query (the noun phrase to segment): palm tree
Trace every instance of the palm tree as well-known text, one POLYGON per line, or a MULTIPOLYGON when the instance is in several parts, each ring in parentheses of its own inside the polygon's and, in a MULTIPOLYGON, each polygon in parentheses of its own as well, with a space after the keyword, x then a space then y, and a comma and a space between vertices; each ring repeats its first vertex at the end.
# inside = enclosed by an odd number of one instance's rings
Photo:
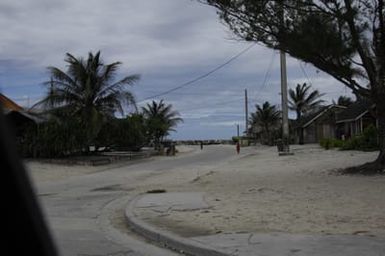
POLYGON ((115 78, 120 62, 114 62, 110 64, 104 64, 100 57, 100 50, 95 55, 90 52, 87 60, 75 57, 67 52, 65 61, 68 65, 67 70, 64 71, 56 67, 48 67, 52 79, 44 84, 48 87, 47 96, 39 103, 48 106, 51 111, 78 118, 81 122, 86 136, 86 146, 90 145, 97 135, 105 118, 113 116, 115 112, 119 112, 123 115, 125 106, 131 105, 135 106, 135 100, 133 94, 127 89, 126 85, 132 85, 139 80, 139 75, 133 75, 127 76, 120 80, 116 81, 115 78))
POLYGON ((276 105, 270 105, 270 103, 266 101, 262 106, 261 108, 261 106, 257 104, 256 107, 256 112, 251 114, 251 116, 249 122, 250 123, 252 127, 259 127, 262 129, 266 139, 266 140, 269 145, 272 141, 270 130, 275 127, 280 119, 281 113, 278 109, 277 111, 276 105))
POLYGON ((154 142, 156 148, 158 148, 161 142, 163 141, 164 137, 168 135, 170 131, 174 131, 174 129, 178 123, 184 121, 179 116, 179 112, 172 110, 172 105, 170 104, 166 105, 162 100, 158 103, 153 100, 151 104, 147 103, 146 107, 142 107, 142 112, 147 124, 148 133, 150 137, 154 142))
MULTIPOLYGON (((296 112, 297 118, 297 124, 303 115, 313 111, 319 107, 324 101, 320 99, 324 94, 320 94, 318 90, 310 91, 312 85, 308 85, 305 83, 301 84, 297 84, 295 90, 289 88, 289 108, 296 112)), ((304 139, 303 130, 301 127, 299 130, 299 144, 304 144, 304 139)))
POLYGON ((342 106, 346 106, 346 107, 351 105, 352 103, 353 105, 353 101, 350 97, 344 96, 339 96, 338 100, 337 101, 336 103, 333 99, 333 104, 336 104, 342 106))

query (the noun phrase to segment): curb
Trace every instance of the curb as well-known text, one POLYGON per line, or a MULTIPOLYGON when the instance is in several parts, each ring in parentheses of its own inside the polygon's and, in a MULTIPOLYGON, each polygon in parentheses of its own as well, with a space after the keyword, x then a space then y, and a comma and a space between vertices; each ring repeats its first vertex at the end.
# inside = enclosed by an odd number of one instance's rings
POLYGON ((230 256, 230 254, 226 252, 220 250, 198 242, 178 236, 170 232, 161 230, 153 226, 146 223, 135 216, 134 211, 137 201, 144 195, 142 194, 135 197, 128 204, 125 210, 125 216, 128 223, 132 230, 142 236, 152 241, 162 245, 168 248, 187 255, 196 256, 230 256))

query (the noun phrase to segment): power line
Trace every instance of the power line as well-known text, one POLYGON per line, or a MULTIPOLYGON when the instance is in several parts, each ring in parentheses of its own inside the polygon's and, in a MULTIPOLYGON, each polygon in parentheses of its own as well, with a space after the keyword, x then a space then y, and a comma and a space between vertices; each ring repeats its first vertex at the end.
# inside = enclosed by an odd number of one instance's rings
POLYGON ((273 51, 269 65, 267 70, 266 71, 263 82, 260 88, 260 92, 266 85, 266 84, 268 77, 270 74, 274 60, 275 55, 275 51, 273 51))
POLYGON ((196 78, 182 84, 170 89, 165 91, 143 99, 138 102, 140 102, 159 97, 170 93, 175 91, 192 84, 208 76, 222 68, 230 63, 245 53, 253 47, 256 45, 254 43, 243 50, 239 53, 232 57, 228 60, 222 64, 206 73, 196 78))
MULTIPOLYGON (((274 62, 275 52, 276 51, 273 51, 271 57, 268 67, 266 70, 263 81, 261 85, 258 90, 257 90, 255 94, 255 98, 257 98, 259 93, 265 88, 266 84, 268 79, 274 62)), ((258 103, 258 101, 254 99, 250 99, 253 101, 258 103)))
POLYGON ((221 101, 216 103, 212 103, 214 104, 210 105, 210 107, 206 106, 201 106, 194 108, 189 108, 184 110, 183 107, 181 111, 180 109, 179 112, 182 112, 200 109, 213 108, 211 107, 225 105, 231 103, 238 102, 242 102, 243 96, 240 96, 238 99, 234 100, 221 101))
POLYGON ((307 74, 307 73, 303 67, 301 62, 297 59, 297 60, 299 64, 300 68, 307 79, 310 85, 312 85, 312 82, 307 74))

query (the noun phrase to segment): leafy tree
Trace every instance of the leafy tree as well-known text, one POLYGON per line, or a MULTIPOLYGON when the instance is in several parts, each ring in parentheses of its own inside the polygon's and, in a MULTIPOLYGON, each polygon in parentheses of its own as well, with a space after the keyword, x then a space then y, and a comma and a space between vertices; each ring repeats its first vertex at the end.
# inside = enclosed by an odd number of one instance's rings
POLYGON ((81 122, 86 140, 84 145, 88 149, 89 144, 93 143, 105 119, 113 116, 115 112, 124 113, 124 104, 131 105, 135 105, 134 97, 125 86, 134 84, 139 79, 139 75, 135 75, 127 76, 120 80, 116 81, 115 78, 120 62, 116 62, 109 64, 104 64, 100 57, 100 51, 94 55, 90 52, 87 59, 77 58, 67 52, 65 61, 68 65, 66 70, 64 71, 56 67, 48 67, 51 75, 51 80, 45 83, 48 88, 47 96, 37 105, 45 104, 53 112, 62 116, 76 117, 81 122))
POLYGON ((29 157, 41 157, 45 158, 60 157, 81 153, 84 143, 84 134, 82 131, 82 125, 78 119, 69 117, 67 119, 61 120, 57 118, 53 118, 41 124, 30 126, 24 133, 23 138, 23 142, 21 145, 21 151, 24 156, 29 157))
POLYGON ((146 132, 145 122, 143 116, 140 114, 132 114, 124 118, 120 119, 116 118, 112 118, 103 125, 98 135, 97 140, 98 146, 115 148, 113 149, 139 151, 147 141, 146 132))
MULTIPOLYGON (((305 83, 303 84, 297 84, 295 90, 289 88, 289 105, 290 109, 296 112, 297 118, 297 124, 303 115, 309 112, 313 111, 319 107, 324 101, 319 98, 323 96, 323 94, 320 94, 318 90, 314 90, 310 92, 311 86, 305 83)), ((301 127, 299 130, 299 144, 304 144, 304 137, 303 130, 301 127)))
POLYGON ((174 127, 176 127, 178 123, 183 121, 179 116, 179 112, 172 110, 172 105, 170 104, 166 105, 162 100, 158 103, 152 100, 152 103, 145 106, 147 107, 142 107, 142 112, 145 119, 149 137, 152 139, 157 149, 162 141, 163 141, 164 137, 168 135, 170 131, 174 131, 174 127))
POLYGON ((339 96, 336 103, 333 99, 333 104, 339 105, 342 106, 346 106, 346 107, 351 105, 352 103, 353 105, 353 101, 350 97, 344 96, 339 96))
POLYGON ((382 171, 385 167, 385 100, 385 30, 385 0, 379 0, 287 0, 197 0, 215 7, 218 11, 219 17, 234 33, 238 37, 243 40, 260 42, 270 48, 282 50, 294 57, 311 64, 333 77, 352 90, 357 97, 362 97, 370 100, 376 104, 379 131, 380 153, 375 161, 356 168, 362 171, 382 171))
POLYGON ((249 122, 252 127, 259 127, 262 129, 266 139, 266 143, 271 144, 272 142, 272 135, 271 130, 275 128, 279 122, 281 113, 277 109, 275 105, 270 105, 270 103, 266 101, 262 106, 261 106, 257 104, 256 106, 256 110, 253 114, 252 112, 249 122))

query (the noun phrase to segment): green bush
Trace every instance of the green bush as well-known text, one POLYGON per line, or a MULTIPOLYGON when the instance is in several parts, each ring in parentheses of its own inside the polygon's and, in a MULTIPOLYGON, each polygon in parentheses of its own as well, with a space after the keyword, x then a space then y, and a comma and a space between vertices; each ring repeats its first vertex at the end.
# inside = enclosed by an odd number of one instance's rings
POLYGON ((363 131, 362 135, 356 136, 345 141, 340 140, 336 139, 326 138, 320 140, 320 146, 326 149, 337 148, 344 150, 360 150, 367 151, 378 150, 379 146, 378 143, 377 130, 374 125, 370 125, 363 131))
POLYGON ((80 121, 74 118, 67 118, 64 122, 56 119, 52 119, 44 123, 37 125, 31 125, 24 131, 23 136, 18 146, 20 154, 25 157, 41 157, 45 158, 58 157, 64 157, 64 156, 82 153, 85 148, 86 143, 84 138, 86 131, 80 121))
POLYGON ((119 119, 115 118, 111 119, 103 125, 100 131, 96 140, 97 145, 101 147, 110 147, 116 150, 126 150, 139 151, 148 140, 146 136, 146 132, 147 128, 145 126, 144 120, 142 116, 138 114, 133 114, 123 119, 119 119))
POLYGON ((366 128, 365 128, 361 136, 356 136, 346 141, 345 142, 342 148, 344 150, 357 150, 370 151, 377 150, 379 149, 378 140, 378 135, 377 128, 373 125, 371 125, 366 128))
POLYGON ((234 136, 232 138, 233 143, 235 143, 239 142, 239 138, 240 137, 234 136))
POLYGON ((344 142, 343 146, 340 148, 343 150, 356 150, 360 148, 360 145, 362 140, 361 136, 358 136, 351 138, 345 141, 344 142))
POLYGON ((324 138, 320 140, 320 146, 326 149, 335 148, 341 148, 344 144, 345 143, 341 140, 330 138, 324 138))

